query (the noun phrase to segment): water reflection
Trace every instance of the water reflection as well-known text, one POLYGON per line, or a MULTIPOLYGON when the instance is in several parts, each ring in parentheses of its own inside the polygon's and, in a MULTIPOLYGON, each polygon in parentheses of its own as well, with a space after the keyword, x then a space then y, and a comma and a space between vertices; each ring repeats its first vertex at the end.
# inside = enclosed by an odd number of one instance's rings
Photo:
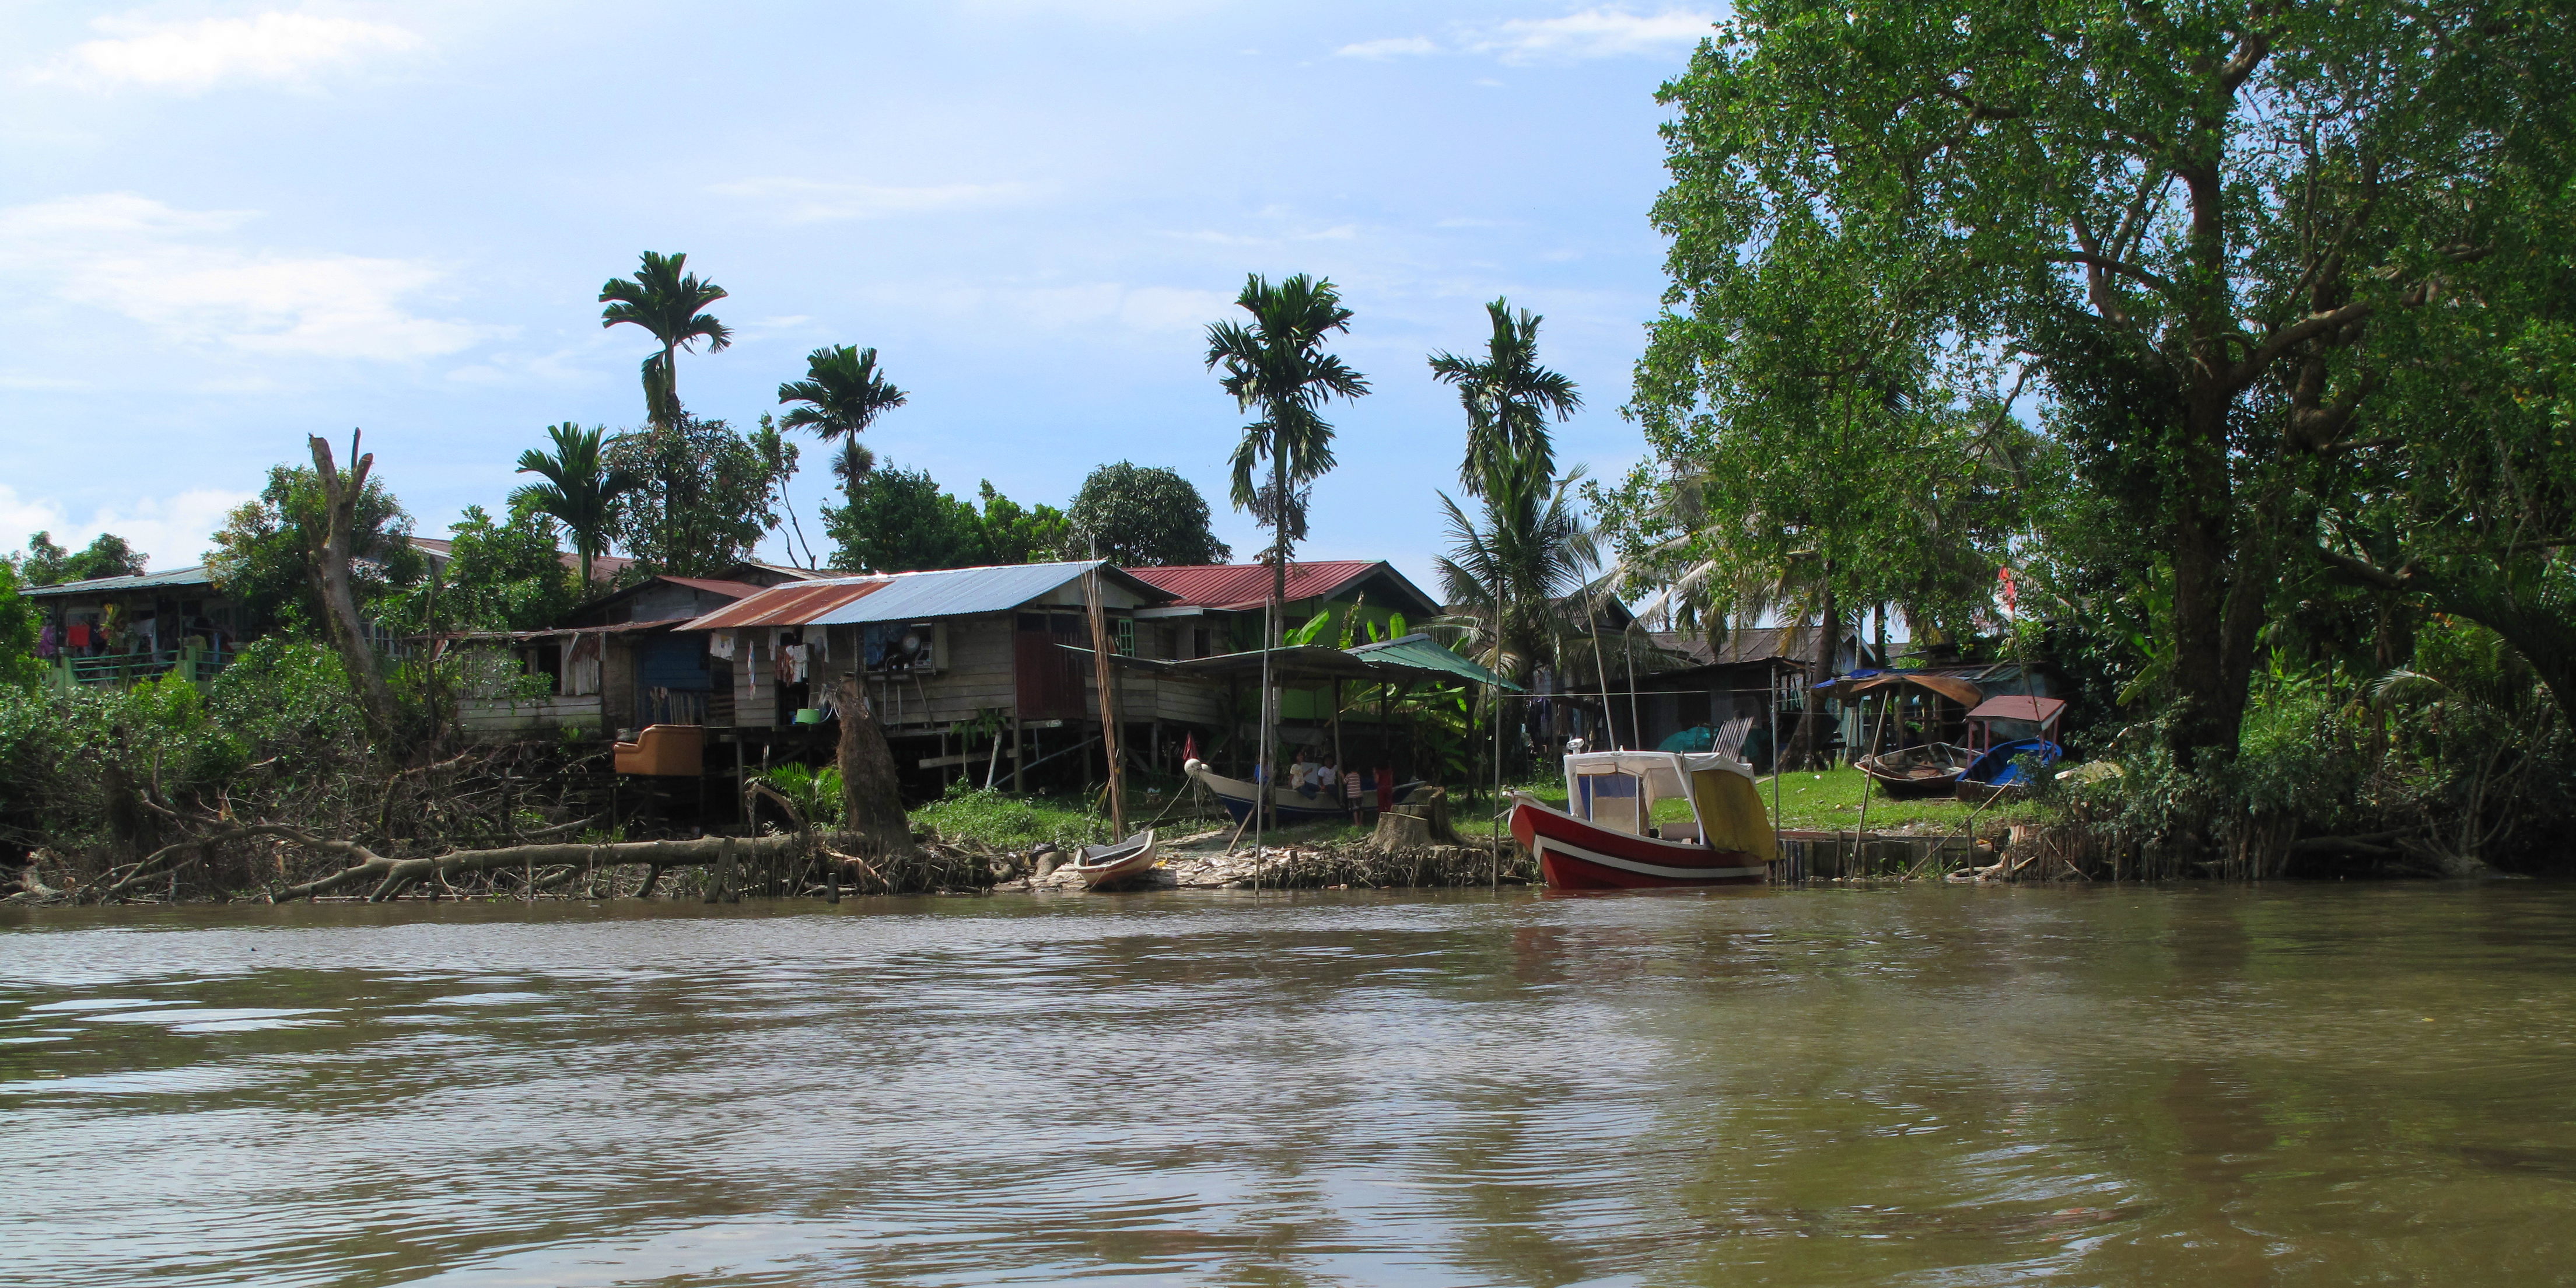
POLYGON ((2576 1128, 2565 1108, 2576 1045, 2576 891, 2512 889, 1785 892, 1568 901, 1474 894, 923 900, 821 907, 303 908, 13 913, 0 932, 0 1244, 44 1283, 524 1284, 1131 1281, 1290 1284, 2347 1282, 2363 1276, 2504 1284, 2562 1275, 2576 1237, 2576 1128))

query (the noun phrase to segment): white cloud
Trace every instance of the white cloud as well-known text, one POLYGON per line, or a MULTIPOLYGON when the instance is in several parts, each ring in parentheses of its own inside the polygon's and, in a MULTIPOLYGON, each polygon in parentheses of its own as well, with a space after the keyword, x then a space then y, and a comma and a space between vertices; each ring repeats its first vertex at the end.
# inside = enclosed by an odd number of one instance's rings
POLYGON ((416 359, 457 352, 496 332, 492 329, 416 315, 404 302, 445 277, 444 269, 422 261, 239 248, 221 241, 255 217, 251 211, 183 211, 134 194, 94 194, 0 209, 0 277, 29 280, 62 300, 118 313, 178 338, 223 344, 247 352, 393 360, 416 359))
POLYGON ((1505 63, 1522 63, 1547 59, 1572 59, 1661 54, 1689 47, 1710 34, 1718 18, 1712 13, 1673 8, 1651 16, 1636 15, 1621 8, 1602 6, 1551 19, 1512 19, 1489 27, 1467 41, 1471 52, 1492 53, 1505 63))
POLYGON ((395 25, 303 12, 272 11, 245 18, 207 18, 194 21, 157 22, 130 16, 99 18, 91 25, 105 37, 73 46, 45 74, 46 78, 102 88, 131 85, 195 93, 233 82, 302 83, 319 71, 379 54, 409 52, 425 45, 418 34, 395 25))
POLYGON ((1345 45, 1334 51, 1338 56, 1379 60, 1398 57, 1431 55, 1441 52, 1441 47, 1431 39, 1419 36, 1374 39, 1345 45))
POLYGON ((823 182, 794 178, 759 178, 717 185, 711 190, 718 194, 774 204, 783 218, 796 223, 874 218, 1011 204, 1025 199, 1034 191, 1029 185, 1017 183, 932 185, 905 187, 823 182))
POLYGON ((151 569, 162 570, 198 564, 229 511, 253 498, 254 493, 211 489, 191 489, 167 498, 145 498, 128 510, 102 506, 84 519, 74 520, 59 503, 39 497, 21 497, 13 488, 0 483, 0 552, 22 553, 31 534, 45 530, 56 544, 77 551, 102 532, 113 532, 127 539, 132 548, 148 556, 151 569))
MULTIPOLYGON (((1599 6, 1556 18, 1508 20, 1491 25, 1461 27, 1455 32, 1454 47, 1423 36, 1382 38, 1345 45, 1335 51, 1338 56, 1380 60, 1399 57, 1435 55, 1453 47, 1459 52, 1493 55, 1506 64, 1638 55, 1655 55, 1690 46, 1709 34, 1717 19, 1715 14, 1689 9, 1668 9, 1653 15, 1640 15, 1616 6, 1599 6)), ((1479 80, 1478 85, 1494 85, 1498 82, 1479 80)))

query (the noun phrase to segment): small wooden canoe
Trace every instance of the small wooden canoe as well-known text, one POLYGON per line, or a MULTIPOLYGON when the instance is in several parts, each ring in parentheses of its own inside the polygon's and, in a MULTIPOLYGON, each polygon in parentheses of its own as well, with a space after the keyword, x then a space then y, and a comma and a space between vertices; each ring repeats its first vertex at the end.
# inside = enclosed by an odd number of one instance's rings
POLYGON ((1139 878, 1159 862, 1153 828, 1121 841, 1105 845, 1085 846, 1071 867, 1088 887, 1096 889, 1139 878))
POLYGON ((1856 766, 1876 783, 1879 789, 1893 799, 1952 795, 1959 777, 1977 757, 1972 750, 1951 744, 1936 743, 1888 751, 1856 761, 1856 766))

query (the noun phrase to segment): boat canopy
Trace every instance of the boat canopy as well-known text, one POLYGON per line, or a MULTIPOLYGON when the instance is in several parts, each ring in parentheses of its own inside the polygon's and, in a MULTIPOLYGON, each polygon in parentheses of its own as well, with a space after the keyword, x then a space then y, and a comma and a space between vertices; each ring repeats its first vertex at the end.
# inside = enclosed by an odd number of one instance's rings
POLYGON ((1749 767, 1720 754, 1633 750, 1579 753, 1565 757, 1568 795, 1567 813, 1603 829, 1643 835, 1652 829, 1663 839, 1695 839, 1723 847, 1765 854, 1772 833, 1749 767), (1687 827, 1670 822, 1657 829, 1651 817, 1655 801, 1674 798, 1690 801, 1693 818, 1687 827))
POLYGON ((1749 765, 1718 754, 1635 750, 1585 752, 1564 758, 1568 777, 1619 773, 1643 780, 1651 797, 1686 796, 1685 775, 1702 771, 1722 770, 1753 778, 1749 765))

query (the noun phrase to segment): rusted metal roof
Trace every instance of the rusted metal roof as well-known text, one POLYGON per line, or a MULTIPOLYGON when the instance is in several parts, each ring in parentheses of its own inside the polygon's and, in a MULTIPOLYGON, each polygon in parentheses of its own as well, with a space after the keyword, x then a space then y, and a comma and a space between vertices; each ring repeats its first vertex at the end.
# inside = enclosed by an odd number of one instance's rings
POLYGON ((776 626, 802 626, 820 622, 826 614, 886 588, 886 579, 858 578, 787 583, 762 590, 706 615, 679 624, 679 630, 737 629, 776 626))
POLYGON ((1097 566, 1107 578, 1148 601, 1168 600, 1169 592, 1102 562, 1076 561, 937 570, 781 584, 681 625, 680 629, 700 630, 896 622, 1007 611, 1051 593, 1097 566))
POLYGON ((763 587, 744 582, 663 575, 657 579, 738 600, 759 593, 763 587))
MULTIPOLYGON (((1268 564, 1243 564, 1129 568, 1128 573, 1174 594, 1180 604, 1229 610, 1259 609, 1267 604, 1273 577, 1268 564)), ((1384 561, 1335 560, 1290 563, 1286 594, 1287 600, 1330 599, 1353 584, 1381 571, 1413 602, 1383 605, 1394 609, 1436 613, 1440 606, 1384 561)))

